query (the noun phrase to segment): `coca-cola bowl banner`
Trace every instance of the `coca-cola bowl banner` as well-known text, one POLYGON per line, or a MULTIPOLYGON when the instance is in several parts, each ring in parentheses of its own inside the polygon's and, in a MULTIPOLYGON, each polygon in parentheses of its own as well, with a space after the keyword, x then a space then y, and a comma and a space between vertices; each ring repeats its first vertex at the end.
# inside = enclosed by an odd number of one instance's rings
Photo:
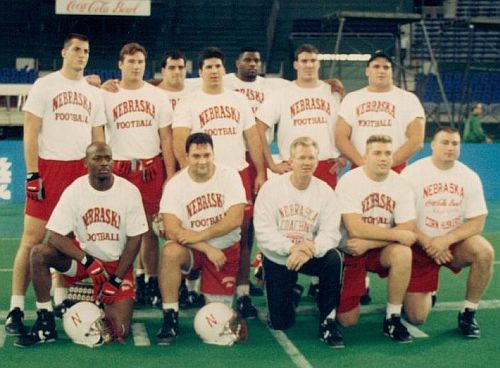
POLYGON ((151 0, 56 0, 56 14, 73 15, 97 15, 120 16, 150 16, 151 12, 151 0))

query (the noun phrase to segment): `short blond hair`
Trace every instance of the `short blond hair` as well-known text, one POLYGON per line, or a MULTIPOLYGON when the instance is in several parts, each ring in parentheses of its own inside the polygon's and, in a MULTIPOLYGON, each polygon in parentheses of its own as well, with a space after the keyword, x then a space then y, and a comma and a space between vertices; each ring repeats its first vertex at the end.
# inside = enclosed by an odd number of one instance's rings
POLYGON ((298 146, 309 147, 314 147, 316 155, 317 157, 319 154, 319 147, 318 143, 311 138, 306 136, 302 136, 304 137, 299 137, 293 140, 290 146, 290 157, 294 157, 295 155, 296 150, 298 146))
POLYGON ((374 143, 391 143, 392 145, 392 137, 391 137, 387 135, 372 135, 367 139, 366 144, 366 151, 368 150, 368 146, 374 143))

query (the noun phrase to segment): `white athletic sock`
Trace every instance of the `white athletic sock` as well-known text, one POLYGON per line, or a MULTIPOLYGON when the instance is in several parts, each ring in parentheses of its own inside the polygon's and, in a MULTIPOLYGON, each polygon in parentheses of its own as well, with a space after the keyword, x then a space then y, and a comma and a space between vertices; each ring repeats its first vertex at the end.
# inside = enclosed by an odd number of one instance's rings
POLYGON ((186 281, 186 286, 189 292, 190 291, 198 291, 198 283, 199 279, 192 280, 188 279, 186 281))
POLYGON ((326 319, 330 319, 335 320, 336 316, 336 309, 332 309, 332 311, 327 315, 326 319))
POLYGON ((140 276, 145 274, 145 270, 143 269, 141 269, 137 268, 135 272, 136 276, 140 276))
POLYGON ((53 311, 53 306, 51 301, 45 302, 38 302, 37 300, 36 305, 37 310, 45 309, 50 312, 51 311, 53 311))
POLYGON ((240 297, 247 295, 249 295, 249 293, 250 289, 249 284, 245 284, 247 285, 238 285, 236 289, 237 296, 240 297))
POLYGON ((11 298, 10 310, 11 310, 17 307, 21 309, 21 311, 24 311, 25 303, 25 296, 23 295, 12 295, 11 298))
POLYGON ((465 310, 466 308, 472 310, 477 310, 478 308, 479 303, 473 303, 467 300, 464 300, 464 302, 463 306, 461 310, 461 313, 465 312, 465 310))
POLYGON ((396 305, 389 303, 387 303, 386 310, 386 319, 390 319, 392 315, 395 315, 400 316, 401 314, 402 309, 402 305, 396 305))
POLYGON ((214 302, 218 302, 222 303, 231 308, 233 301, 233 295, 228 296, 228 295, 205 294, 204 294, 207 303, 214 302))
POLYGON ((175 303, 162 303, 162 308, 164 311, 169 309, 173 309, 176 312, 180 311, 179 310, 179 303, 177 302, 173 302, 175 303))
POLYGON ((152 278, 157 278, 157 275, 155 274, 145 274, 145 283, 148 283, 151 277, 152 278))
POLYGON ((312 276, 311 279, 311 285, 318 285, 319 283, 319 277, 315 276, 312 276))
POLYGON ((64 300, 68 298, 68 289, 65 287, 56 287, 54 290, 54 296, 53 294, 54 304, 56 305, 61 304, 64 300))

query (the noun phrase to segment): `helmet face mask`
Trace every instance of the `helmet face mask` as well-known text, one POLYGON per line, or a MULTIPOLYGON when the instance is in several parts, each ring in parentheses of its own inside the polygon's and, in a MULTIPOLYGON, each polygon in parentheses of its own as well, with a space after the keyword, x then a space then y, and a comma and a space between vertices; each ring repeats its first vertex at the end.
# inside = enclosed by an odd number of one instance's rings
POLYGON ((230 346, 236 342, 245 341, 247 336, 247 330, 245 321, 240 319, 234 310, 222 303, 216 302, 207 304, 198 311, 195 317, 194 322, 195 331, 204 343, 225 346, 230 346))
POLYGON ((93 348, 112 341, 112 336, 110 328, 107 325, 105 318, 104 311, 91 302, 79 302, 68 309, 63 316, 63 326, 66 333, 74 343, 84 345, 93 348))

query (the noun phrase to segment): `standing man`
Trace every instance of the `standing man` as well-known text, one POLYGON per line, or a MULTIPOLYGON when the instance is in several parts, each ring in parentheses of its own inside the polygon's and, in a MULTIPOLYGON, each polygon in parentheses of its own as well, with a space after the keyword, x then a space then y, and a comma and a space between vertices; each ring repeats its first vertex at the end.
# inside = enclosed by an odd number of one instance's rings
POLYGON ((342 279, 342 257, 337 248, 340 238, 339 226, 340 222, 339 204, 334 192, 327 184, 312 176, 318 164, 319 148, 317 143, 308 137, 299 137, 293 141, 290 147, 290 163, 292 171, 283 175, 274 177, 263 186, 257 198, 255 209, 255 227, 258 244, 264 255, 263 261, 268 309, 268 320, 271 328, 280 330, 290 328, 295 322, 294 289, 299 272, 309 275, 319 277, 319 286, 318 305, 320 313, 319 338, 333 348, 344 348, 343 339, 335 321, 342 279))
POLYGON ((423 323, 431 310, 431 292, 437 290, 439 269, 444 265, 457 274, 463 268, 470 267, 468 276, 464 303, 458 315, 458 329, 467 338, 480 338, 480 328, 474 317, 481 297, 487 287, 492 275, 492 267, 494 258, 494 250, 490 243, 481 235, 485 223, 487 212, 481 181, 477 174, 457 160, 460 152, 460 136, 456 128, 442 127, 437 129, 431 144, 432 152, 431 157, 424 158, 408 166, 401 175, 415 188, 417 211, 418 242, 413 247, 413 265, 412 278, 405 300, 405 312, 411 323, 423 323))
POLYGON ((262 141, 265 142, 267 130, 279 123, 277 139, 281 163, 275 164, 268 145, 264 145, 264 155, 267 165, 273 172, 281 174, 292 170, 289 161, 289 148, 292 141, 296 138, 302 136, 308 136, 317 142, 319 146, 319 162, 314 175, 327 183, 334 189, 337 179, 337 162, 338 152, 335 147, 333 136, 340 100, 340 94, 331 92, 330 86, 319 79, 320 62, 318 58, 319 50, 310 44, 305 44, 298 47, 295 53, 294 68, 297 72, 297 78, 291 85, 276 91, 267 98, 258 110, 256 114, 257 123, 262 141))
POLYGON ((115 159, 113 169, 115 174, 125 178, 137 186, 141 192, 150 230, 143 236, 140 255, 145 270, 146 292, 146 301, 152 304, 159 305, 158 270, 158 261, 159 255, 158 240, 153 231, 151 226, 153 218, 158 212, 161 195, 164 182, 173 176, 176 171, 172 145, 172 133, 171 129, 172 111, 168 97, 163 90, 152 86, 143 80, 146 63, 147 53, 144 47, 136 43, 130 43, 123 46, 120 52, 120 59, 118 65, 121 71, 121 78, 118 92, 104 92, 107 121, 107 129, 109 136, 109 143, 113 150, 115 159))
POLYGON ((178 335, 179 288, 182 275, 201 268, 201 290, 208 302, 222 302, 230 307, 234 296, 239 263, 239 253, 240 227, 243 220, 246 201, 245 191, 240 177, 235 170, 220 164, 214 164, 215 155, 211 136, 204 133, 194 133, 188 137, 185 146, 188 165, 166 185, 160 204, 160 212, 163 216, 165 227, 169 240, 163 249, 160 278, 160 282, 163 304, 163 325, 157 335, 157 345, 170 345, 175 342, 178 335))
MULTIPOLYGON (((224 86, 245 96, 252 109, 254 114, 270 93, 289 84, 289 81, 279 78, 267 79, 260 76, 261 68, 261 56, 259 50, 253 47, 245 47, 240 50, 236 64, 237 72, 224 75, 224 86)), ((250 282, 249 274, 250 270, 251 250, 253 242, 253 217, 248 223, 248 229, 242 228, 242 246, 240 254, 240 268, 238 277, 237 296, 243 300, 247 300, 251 295, 263 295, 262 289, 253 286, 250 282)), ((251 182, 254 182, 257 175, 257 170, 247 150, 246 155, 246 159, 251 182)), ((274 135, 274 129, 267 130, 267 141, 261 143, 266 146, 272 142, 274 135)))
MULTIPOLYGON (((69 34, 66 38, 61 52, 63 64, 60 70, 37 80, 32 89, 24 106, 24 150, 27 173, 26 188, 26 202, 23 233, 13 266, 12 291, 10 310, 5 323, 5 329, 8 335, 20 335, 26 333, 23 323, 26 291, 30 280, 29 255, 32 248, 43 241, 46 233, 46 224, 64 189, 78 177, 86 174, 84 165, 85 149, 91 141, 104 141, 104 130, 105 118, 101 91, 87 83, 83 77, 84 69, 89 59, 89 42, 86 36, 78 34, 69 34)), ((62 302, 64 295, 56 295, 63 289, 57 288, 54 295, 62 302)))
POLYGON ((367 139, 363 165, 345 174, 340 180, 336 190, 341 202, 342 221, 348 236, 343 247, 345 253, 344 281, 337 319, 343 326, 351 326, 358 322, 360 311, 360 299, 365 290, 365 276, 368 271, 376 273, 383 277, 388 277, 386 317, 383 322, 383 333, 398 342, 406 343, 411 342, 412 338, 405 326, 401 323, 401 314, 403 301, 410 278, 412 257, 411 246, 416 241, 415 224, 415 212, 412 188, 392 170, 392 138, 385 135, 373 135, 367 139))
POLYGON ((393 84, 392 61, 390 57, 382 52, 375 52, 369 60, 365 72, 368 79, 368 86, 359 90, 347 94, 342 103, 336 124, 335 135, 336 146, 345 157, 351 161, 353 168, 364 164, 363 155, 368 137, 372 135, 387 135, 392 138, 394 150, 393 161, 393 169, 398 173, 405 167, 408 160, 423 147, 425 131, 425 115, 423 107, 417 97, 412 93, 400 89, 393 84))
POLYGON ((141 235, 147 231, 147 223, 139 191, 136 187, 125 180, 112 174, 112 152, 107 144, 100 142, 91 144, 87 149, 85 162, 88 169, 88 175, 78 178, 64 191, 47 224, 49 232, 48 243, 34 246, 31 253, 31 270, 36 297, 37 319, 34 325, 28 333, 19 337, 14 345, 20 347, 55 341, 57 337, 52 303, 50 299, 51 267, 61 272, 66 280, 71 284, 86 278, 91 278, 94 288, 93 298, 103 303, 106 317, 112 327, 113 337, 122 340, 128 335, 133 309, 134 288, 133 281, 133 262, 139 250, 141 235))
MULTIPOLYGON (((262 154, 262 147, 252 111, 245 97, 238 93, 224 88, 223 77, 225 73, 223 52, 216 48, 206 48, 199 56, 199 71, 202 81, 202 88, 194 92, 181 101, 175 112, 173 125, 174 147, 177 159, 183 168, 186 164, 185 142, 188 135, 192 132, 205 132, 213 137, 217 162, 224 164, 240 172, 246 192, 248 204, 245 213, 245 219, 242 229, 242 248, 249 254, 248 235, 253 203, 253 193, 257 192, 265 180, 265 171, 262 154), (244 157, 247 148, 251 158, 255 165, 257 173, 252 183, 249 173, 249 165, 244 157)), ((251 317, 256 318, 257 312, 246 292, 237 301, 239 310, 244 318, 251 317)))

